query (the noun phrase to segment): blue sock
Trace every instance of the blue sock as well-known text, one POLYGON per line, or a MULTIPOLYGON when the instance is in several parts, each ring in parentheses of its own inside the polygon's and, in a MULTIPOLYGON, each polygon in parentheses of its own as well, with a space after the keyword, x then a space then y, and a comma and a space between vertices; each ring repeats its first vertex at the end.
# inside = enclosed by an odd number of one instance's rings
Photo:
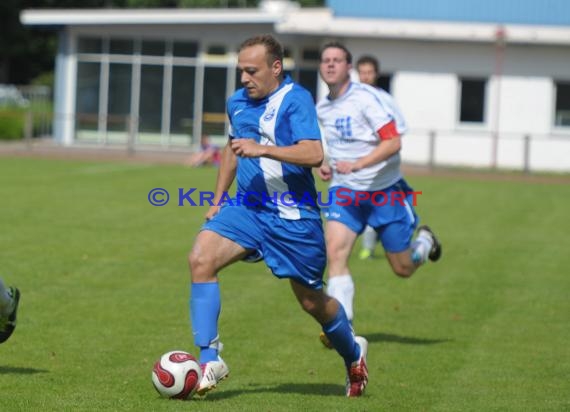
POLYGON ((333 346, 343 358, 347 366, 360 358, 360 348, 354 339, 354 336, 351 325, 342 306, 339 303, 339 309, 334 319, 326 324, 322 325, 323 331, 326 335, 333 346))
POLYGON ((210 343, 214 341, 218 335, 217 326, 221 308, 220 291, 218 282, 213 283, 191 283, 190 312, 195 345, 200 347, 200 363, 205 363, 210 361, 217 360, 218 354, 217 348, 210 348, 210 343))

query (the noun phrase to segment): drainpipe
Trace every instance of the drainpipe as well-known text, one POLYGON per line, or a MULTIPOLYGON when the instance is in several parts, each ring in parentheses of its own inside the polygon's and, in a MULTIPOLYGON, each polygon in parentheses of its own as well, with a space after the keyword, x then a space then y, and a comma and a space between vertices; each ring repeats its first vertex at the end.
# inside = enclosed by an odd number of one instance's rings
POLYGON ((498 26, 495 32, 495 69, 494 74, 496 81, 496 89, 494 106, 495 108, 495 114, 492 129, 492 145, 491 168, 497 168, 498 162, 498 150, 499 138, 500 116, 501 92, 501 77, 502 79, 504 65, 506 32, 504 26, 498 26))

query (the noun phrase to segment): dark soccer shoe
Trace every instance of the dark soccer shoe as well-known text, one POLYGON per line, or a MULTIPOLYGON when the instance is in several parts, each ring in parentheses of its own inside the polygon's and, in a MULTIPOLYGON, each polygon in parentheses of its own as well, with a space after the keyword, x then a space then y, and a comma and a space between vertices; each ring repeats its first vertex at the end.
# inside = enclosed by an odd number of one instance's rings
POLYGON ((16 325, 17 316, 17 312, 20 298, 20 293, 18 289, 12 286, 9 291, 14 301, 14 307, 12 311, 8 316, 7 319, 0 319, 0 343, 5 342, 11 335, 15 329, 16 325))
POLYGON ((442 252, 442 245, 433 232, 427 225, 423 225, 418 228, 418 232, 423 231, 428 232, 433 241, 433 244, 428 256, 431 261, 435 262, 439 260, 441 256, 442 252))

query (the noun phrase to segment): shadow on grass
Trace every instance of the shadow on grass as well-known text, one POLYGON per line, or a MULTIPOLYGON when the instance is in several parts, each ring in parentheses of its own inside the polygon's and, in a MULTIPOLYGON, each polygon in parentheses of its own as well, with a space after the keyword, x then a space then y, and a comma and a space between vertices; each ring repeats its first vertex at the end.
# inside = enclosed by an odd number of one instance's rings
POLYGON ((222 400, 232 398, 236 396, 247 394, 266 393, 300 394, 307 395, 333 396, 338 397, 344 395, 345 391, 344 385, 309 383, 290 383, 271 386, 252 387, 238 390, 216 391, 209 394, 205 399, 210 400, 222 400))
POLYGON ((453 341, 450 339, 432 339, 412 337, 395 335, 396 334, 380 333, 374 333, 372 334, 365 334, 365 337, 370 343, 375 342, 389 342, 405 344, 420 345, 429 345, 443 343, 453 341))
POLYGON ((5 374, 23 374, 21 375, 29 374, 46 373, 50 371, 43 369, 41 369, 22 367, 0 366, 0 375, 5 374))

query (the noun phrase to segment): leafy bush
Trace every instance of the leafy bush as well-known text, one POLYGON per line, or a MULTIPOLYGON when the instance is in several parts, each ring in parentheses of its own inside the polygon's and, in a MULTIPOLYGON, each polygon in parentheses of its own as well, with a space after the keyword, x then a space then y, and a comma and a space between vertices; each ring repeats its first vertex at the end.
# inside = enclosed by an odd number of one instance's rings
POLYGON ((49 72, 45 72, 41 74, 32 80, 30 84, 36 86, 47 86, 53 89, 54 81, 54 73, 55 72, 51 71, 49 72))
POLYGON ((5 110, 0 110, 0 140, 16 140, 24 138, 25 110, 11 109, 7 109, 5 110))

